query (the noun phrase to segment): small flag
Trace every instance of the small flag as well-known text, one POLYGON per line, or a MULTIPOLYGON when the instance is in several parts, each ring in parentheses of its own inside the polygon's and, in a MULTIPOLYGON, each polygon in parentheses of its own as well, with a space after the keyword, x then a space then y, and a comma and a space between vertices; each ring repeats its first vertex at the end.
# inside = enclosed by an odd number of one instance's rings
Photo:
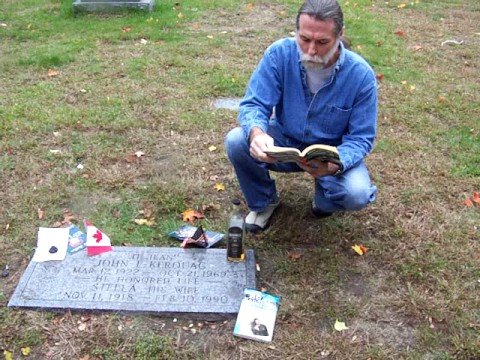
POLYGON ((87 255, 90 256, 96 255, 113 250, 110 239, 106 234, 101 231, 96 227, 86 220, 84 220, 84 224, 86 229, 87 237, 86 243, 87 251, 87 255))

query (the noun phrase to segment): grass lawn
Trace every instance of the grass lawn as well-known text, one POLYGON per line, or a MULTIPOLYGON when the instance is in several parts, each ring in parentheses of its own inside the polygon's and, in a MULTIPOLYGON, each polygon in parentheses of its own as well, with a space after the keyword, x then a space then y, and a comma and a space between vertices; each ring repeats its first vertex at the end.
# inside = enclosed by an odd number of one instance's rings
POLYGON ((480 359, 480 205, 467 206, 465 200, 480 190, 480 5, 478 0, 342 1, 346 22, 346 35, 352 40, 352 47, 369 61, 379 77, 379 134, 374 152, 366 160, 379 191, 377 202, 360 212, 339 214, 324 220, 312 220, 307 214, 313 191, 312 180, 301 174, 275 174, 282 204, 268 232, 247 238, 247 246, 254 249, 261 271, 257 273, 257 286, 282 297, 273 344, 263 344, 232 337, 234 319, 223 322, 174 321, 171 317, 101 313, 57 313, 8 309, 6 305, 35 248, 37 228, 50 227, 72 213, 78 225, 84 217, 110 235, 115 246, 179 246, 165 235, 182 223, 181 213, 190 207, 206 213, 200 223, 209 229, 225 232, 233 199, 241 199, 240 189, 224 152, 223 137, 236 123, 236 112, 213 107, 216 98, 241 97, 250 75, 265 49, 272 41, 291 34, 299 2, 290 0, 241 2, 230 0, 158 1, 153 13, 72 14, 71 0, 3 0, 0 9, 0 270, 8 266, 9 275, 0 279, 0 346, 6 358, 69 359, 480 359), (148 213, 155 218, 154 226, 138 225, 133 221, 148 213), (360 257, 350 247, 363 243, 370 251, 360 257), (333 326, 337 319, 346 323, 349 329, 338 333, 333 326), (225 191, 216 191, 216 182, 225 185, 225 191))

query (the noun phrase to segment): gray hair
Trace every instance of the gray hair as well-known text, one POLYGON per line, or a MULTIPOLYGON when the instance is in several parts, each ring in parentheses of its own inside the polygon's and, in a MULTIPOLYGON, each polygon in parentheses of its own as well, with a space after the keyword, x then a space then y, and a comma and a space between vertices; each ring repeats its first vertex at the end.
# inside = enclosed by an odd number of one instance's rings
POLYGON ((296 29, 299 30, 299 19, 301 14, 306 14, 320 21, 324 21, 330 19, 334 21, 335 25, 334 33, 337 37, 341 34, 343 27, 343 14, 342 10, 340 6, 336 0, 306 0, 301 6, 297 14, 296 23, 296 29))

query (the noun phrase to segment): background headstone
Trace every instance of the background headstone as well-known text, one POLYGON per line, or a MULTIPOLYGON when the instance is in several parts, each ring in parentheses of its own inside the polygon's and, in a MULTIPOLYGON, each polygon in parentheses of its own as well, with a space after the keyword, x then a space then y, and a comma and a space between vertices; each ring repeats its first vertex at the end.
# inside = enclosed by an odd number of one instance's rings
POLYGON ((136 9, 152 11, 153 10, 154 0, 75 0, 73 4, 73 8, 74 12, 81 11, 103 11, 123 9, 129 8, 136 9))
POLYGON ((96 256, 88 257, 84 251, 67 256, 64 261, 30 262, 7 306, 12 307, 59 309, 77 309, 149 312, 180 315, 185 313, 196 314, 196 318, 210 319, 221 318, 238 312, 244 288, 256 288, 254 250, 247 250, 245 262, 227 262, 226 249, 196 249, 129 247, 114 247, 113 251, 96 256))

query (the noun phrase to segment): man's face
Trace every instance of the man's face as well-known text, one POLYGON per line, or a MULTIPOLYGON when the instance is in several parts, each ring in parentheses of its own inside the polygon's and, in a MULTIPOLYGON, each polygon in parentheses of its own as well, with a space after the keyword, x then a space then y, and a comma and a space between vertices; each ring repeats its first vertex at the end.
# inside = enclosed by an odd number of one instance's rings
POLYGON ((296 34, 296 38, 301 51, 301 61, 308 67, 329 67, 338 57, 338 51, 339 39, 334 33, 335 24, 331 18, 325 21, 319 21, 305 13, 299 16, 299 27, 296 34))

